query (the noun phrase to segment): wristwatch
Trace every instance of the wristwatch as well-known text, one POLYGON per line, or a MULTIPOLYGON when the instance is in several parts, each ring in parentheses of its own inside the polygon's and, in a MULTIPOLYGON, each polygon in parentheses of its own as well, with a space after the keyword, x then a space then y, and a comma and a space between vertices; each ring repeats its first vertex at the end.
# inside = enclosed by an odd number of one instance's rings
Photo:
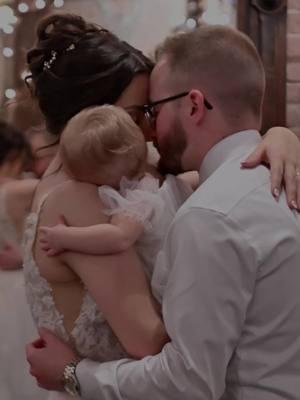
POLYGON ((80 389, 80 385, 76 375, 76 368, 78 364, 82 359, 83 358, 76 358, 76 359, 66 365, 66 366, 63 373, 63 382, 65 391, 72 396, 80 396, 81 394, 80 389))

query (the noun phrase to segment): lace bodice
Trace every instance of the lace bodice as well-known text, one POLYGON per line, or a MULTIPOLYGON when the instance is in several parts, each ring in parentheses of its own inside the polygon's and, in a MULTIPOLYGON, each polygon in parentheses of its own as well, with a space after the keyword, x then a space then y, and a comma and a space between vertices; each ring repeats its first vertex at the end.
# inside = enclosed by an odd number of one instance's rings
POLYGON ((64 326, 64 317, 56 308, 51 287, 45 278, 42 277, 35 262, 32 251, 39 219, 39 212, 29 214, 26 222, 26 226, 23 243, 24 255, 24 269, 27 299, 35 322, 38 327, 44 327, 48 329, 64 340, 70 343, 82 357, 86 357, 100 362, 113 360, 123 358, 126 354, 119 342, 93 300, 86 290, 85 292, 80 312, 70 336, 67 332, 64 326))

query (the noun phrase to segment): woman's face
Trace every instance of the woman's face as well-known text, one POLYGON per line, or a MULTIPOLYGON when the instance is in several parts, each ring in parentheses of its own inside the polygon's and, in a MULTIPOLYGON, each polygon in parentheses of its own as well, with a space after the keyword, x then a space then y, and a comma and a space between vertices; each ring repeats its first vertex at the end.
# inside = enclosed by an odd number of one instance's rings
POLYGON ((37 178, 41 178, 48 167, 56 152, 56 148, 54 147, 42 148, 45 146, 49 145, 49 141, 47 141, 45 134, 41 133, 36 133, 30 138, 30 142, 33 156, 32 165, 32 171, 37 178))
POLYGON ((141 129, 143 132, 146 141, 150 141, 153 136, 151 129, 148 123, 145 118, 144 112, 140 107, 148 103, 149 87, 149 74, 140 74, 135 77, 130 84, 125 90, 121 96, 118 100, 115 105, 123 108, 130 114, 132 118, 141 129))

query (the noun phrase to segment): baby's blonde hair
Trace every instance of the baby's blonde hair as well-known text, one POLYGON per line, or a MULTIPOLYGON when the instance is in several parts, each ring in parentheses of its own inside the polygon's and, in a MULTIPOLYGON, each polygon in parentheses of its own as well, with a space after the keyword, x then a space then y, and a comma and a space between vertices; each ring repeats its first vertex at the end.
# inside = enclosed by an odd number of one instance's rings
POLYGON ((72 118, 67 125, 62 135, 60 145, 60 149, 63 165, 66 171, 73 177, 78 180, 98 184, 117 185, 122 177, 125 176, 130 179, 136 177, 144 168, 147 156, 147 146, 142 132, 126 111, 118 107, 110 105, 104 105, 90 108, 83 110, 72 118))

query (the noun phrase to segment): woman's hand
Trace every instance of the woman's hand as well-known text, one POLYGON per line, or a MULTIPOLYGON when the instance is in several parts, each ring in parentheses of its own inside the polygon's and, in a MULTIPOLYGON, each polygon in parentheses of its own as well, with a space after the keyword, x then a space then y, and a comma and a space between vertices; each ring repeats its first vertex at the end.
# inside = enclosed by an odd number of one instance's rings
POLYGON ((271 176, 271 188, 273 196, 278 200, 283 184, 285 187, 289 206, 294 209, 300 210, 300 142, 297 136, 292 132, 286 128, 280 127, 276 127, 271 129, 264 135, 262 143, 258 147, 242 164, 242 168, 252 168, 257 166, 262 163, 270 164, 271 176))

